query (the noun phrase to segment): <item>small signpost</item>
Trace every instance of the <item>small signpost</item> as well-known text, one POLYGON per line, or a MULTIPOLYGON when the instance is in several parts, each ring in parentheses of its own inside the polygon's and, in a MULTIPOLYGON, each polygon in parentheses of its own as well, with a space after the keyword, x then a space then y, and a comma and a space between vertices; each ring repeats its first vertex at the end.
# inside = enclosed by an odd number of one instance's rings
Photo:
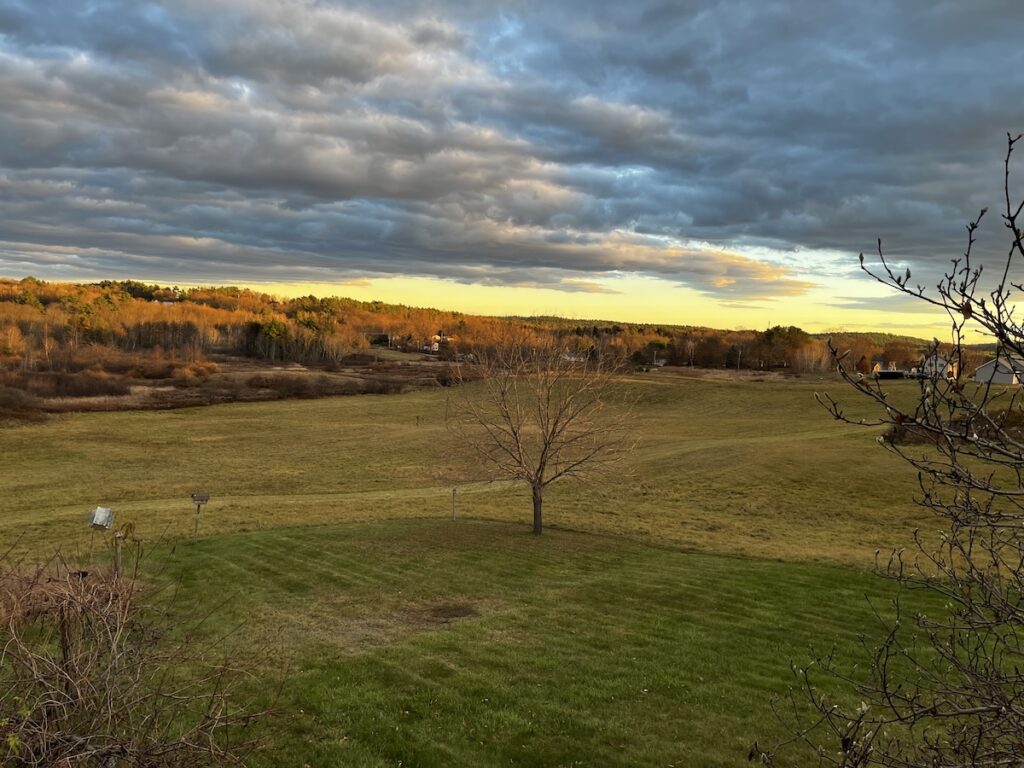
POLYGON ((456 499, 457 487, 452 487, 452 517, 453 523, 456 519, 456 499))
POLYGON ((207 493, 193 493, 191 496, 192 503, 195 504, 196 508, 194 524, 194 543, 198 542, 198 537, 202 505, 207 504, 210 499, 210 495, 207 493))

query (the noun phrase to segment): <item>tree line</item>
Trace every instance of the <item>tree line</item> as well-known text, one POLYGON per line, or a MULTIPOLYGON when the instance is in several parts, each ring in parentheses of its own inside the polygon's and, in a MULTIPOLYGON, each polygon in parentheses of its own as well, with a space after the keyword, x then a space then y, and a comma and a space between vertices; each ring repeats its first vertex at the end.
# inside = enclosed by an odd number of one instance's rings
MULTIPOLYGON (((128 280, 84 284, 56 283, 29 278, 0 281, 0 360, 7 369, 62 371, 74 368, 90 349, 103 348, 196 362, 211 354, 242 356, 266 360, 331 366, 374 345, 419 352, 424 350, 451 357, 475 349, 490 349, 512 329, 521 334, 534 334, 538 340, 556 339, 583 359, 612 354, 641 366, 669 365, 748 370, 782 370, 796 373, 825 371, 833 368, 826 334, 813 335, 795 326, 776 326, 763 330, 721 330, 701 327, 576 321, 554 318, 502 318, 341 298, 308 296, 284 299, 249 289, 233 287, 174 288, 128 280)), ((832 333, 832 342, 847 351, 855 369, 867 374, 878 360, 905 370, 918 364, 927 347, 921 340, 884 334, 832 333)))

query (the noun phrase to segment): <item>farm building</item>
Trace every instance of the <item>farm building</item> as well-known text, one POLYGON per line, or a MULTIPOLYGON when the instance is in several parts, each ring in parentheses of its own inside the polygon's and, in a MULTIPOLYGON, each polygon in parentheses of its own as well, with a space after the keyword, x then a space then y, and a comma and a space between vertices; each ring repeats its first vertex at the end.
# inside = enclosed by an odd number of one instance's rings
POLYGON ((981 383, 988 383, 1012 385, 1018 385, 1024 383, 1024 359, 1013 357, 999 358, 988 361, 977 368, 974 375, 974 381, 981 383))
POLYGON ((934 378, 940 377, 945 378, 951 378, 956 376, 958 367, 956 361, 952 361, 941 355, 934 354, 923 360, 919 373, 925 377, 934 378))

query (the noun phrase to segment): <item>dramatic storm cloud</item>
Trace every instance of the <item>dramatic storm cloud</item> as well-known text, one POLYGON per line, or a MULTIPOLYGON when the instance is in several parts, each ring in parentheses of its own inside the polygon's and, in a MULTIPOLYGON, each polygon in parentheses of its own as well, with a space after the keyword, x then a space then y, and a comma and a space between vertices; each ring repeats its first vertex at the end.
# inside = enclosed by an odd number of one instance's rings
POLYGON ((734 303, 798 296, 851 268, 846 255, 869 249, 880 235, 902 262, 931 271, 961 246, 963 225, 982 205, 997 205, 1005 132, 1024 130, 1019 94, 1023 6, 1015 2, 689 2, 347 3, 306 0, 0 0, 0 273, 83 278, 125 276, 202 281, 351 281, 381 275, 434 276, 472 283, 553 287, 572 292, 613 292, 601 279, 624 274, 655 276, 734 303))

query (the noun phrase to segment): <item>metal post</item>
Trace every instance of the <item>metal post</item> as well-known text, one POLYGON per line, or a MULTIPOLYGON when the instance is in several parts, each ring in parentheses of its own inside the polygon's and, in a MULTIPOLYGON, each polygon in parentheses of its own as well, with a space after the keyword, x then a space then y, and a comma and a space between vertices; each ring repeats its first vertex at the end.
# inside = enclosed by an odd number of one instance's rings
POLYGON ((202 505, 208 503, 211 496, 207 493, 194 492, 191 496, 192 503, 196 504, 196 510, 194 523, 193 542, 194 544, 198 542, 198 538, 200 523, 202 505))
POLYGON ((453 486, 452 491, 452 521, 456 521, 456 496, 457 488, 453 486))
POLYGON ((115 534, 114 541, 114 573, 115 577, 120 576, 122 569, 122 545, 124 534, 120 532, 115 534))

